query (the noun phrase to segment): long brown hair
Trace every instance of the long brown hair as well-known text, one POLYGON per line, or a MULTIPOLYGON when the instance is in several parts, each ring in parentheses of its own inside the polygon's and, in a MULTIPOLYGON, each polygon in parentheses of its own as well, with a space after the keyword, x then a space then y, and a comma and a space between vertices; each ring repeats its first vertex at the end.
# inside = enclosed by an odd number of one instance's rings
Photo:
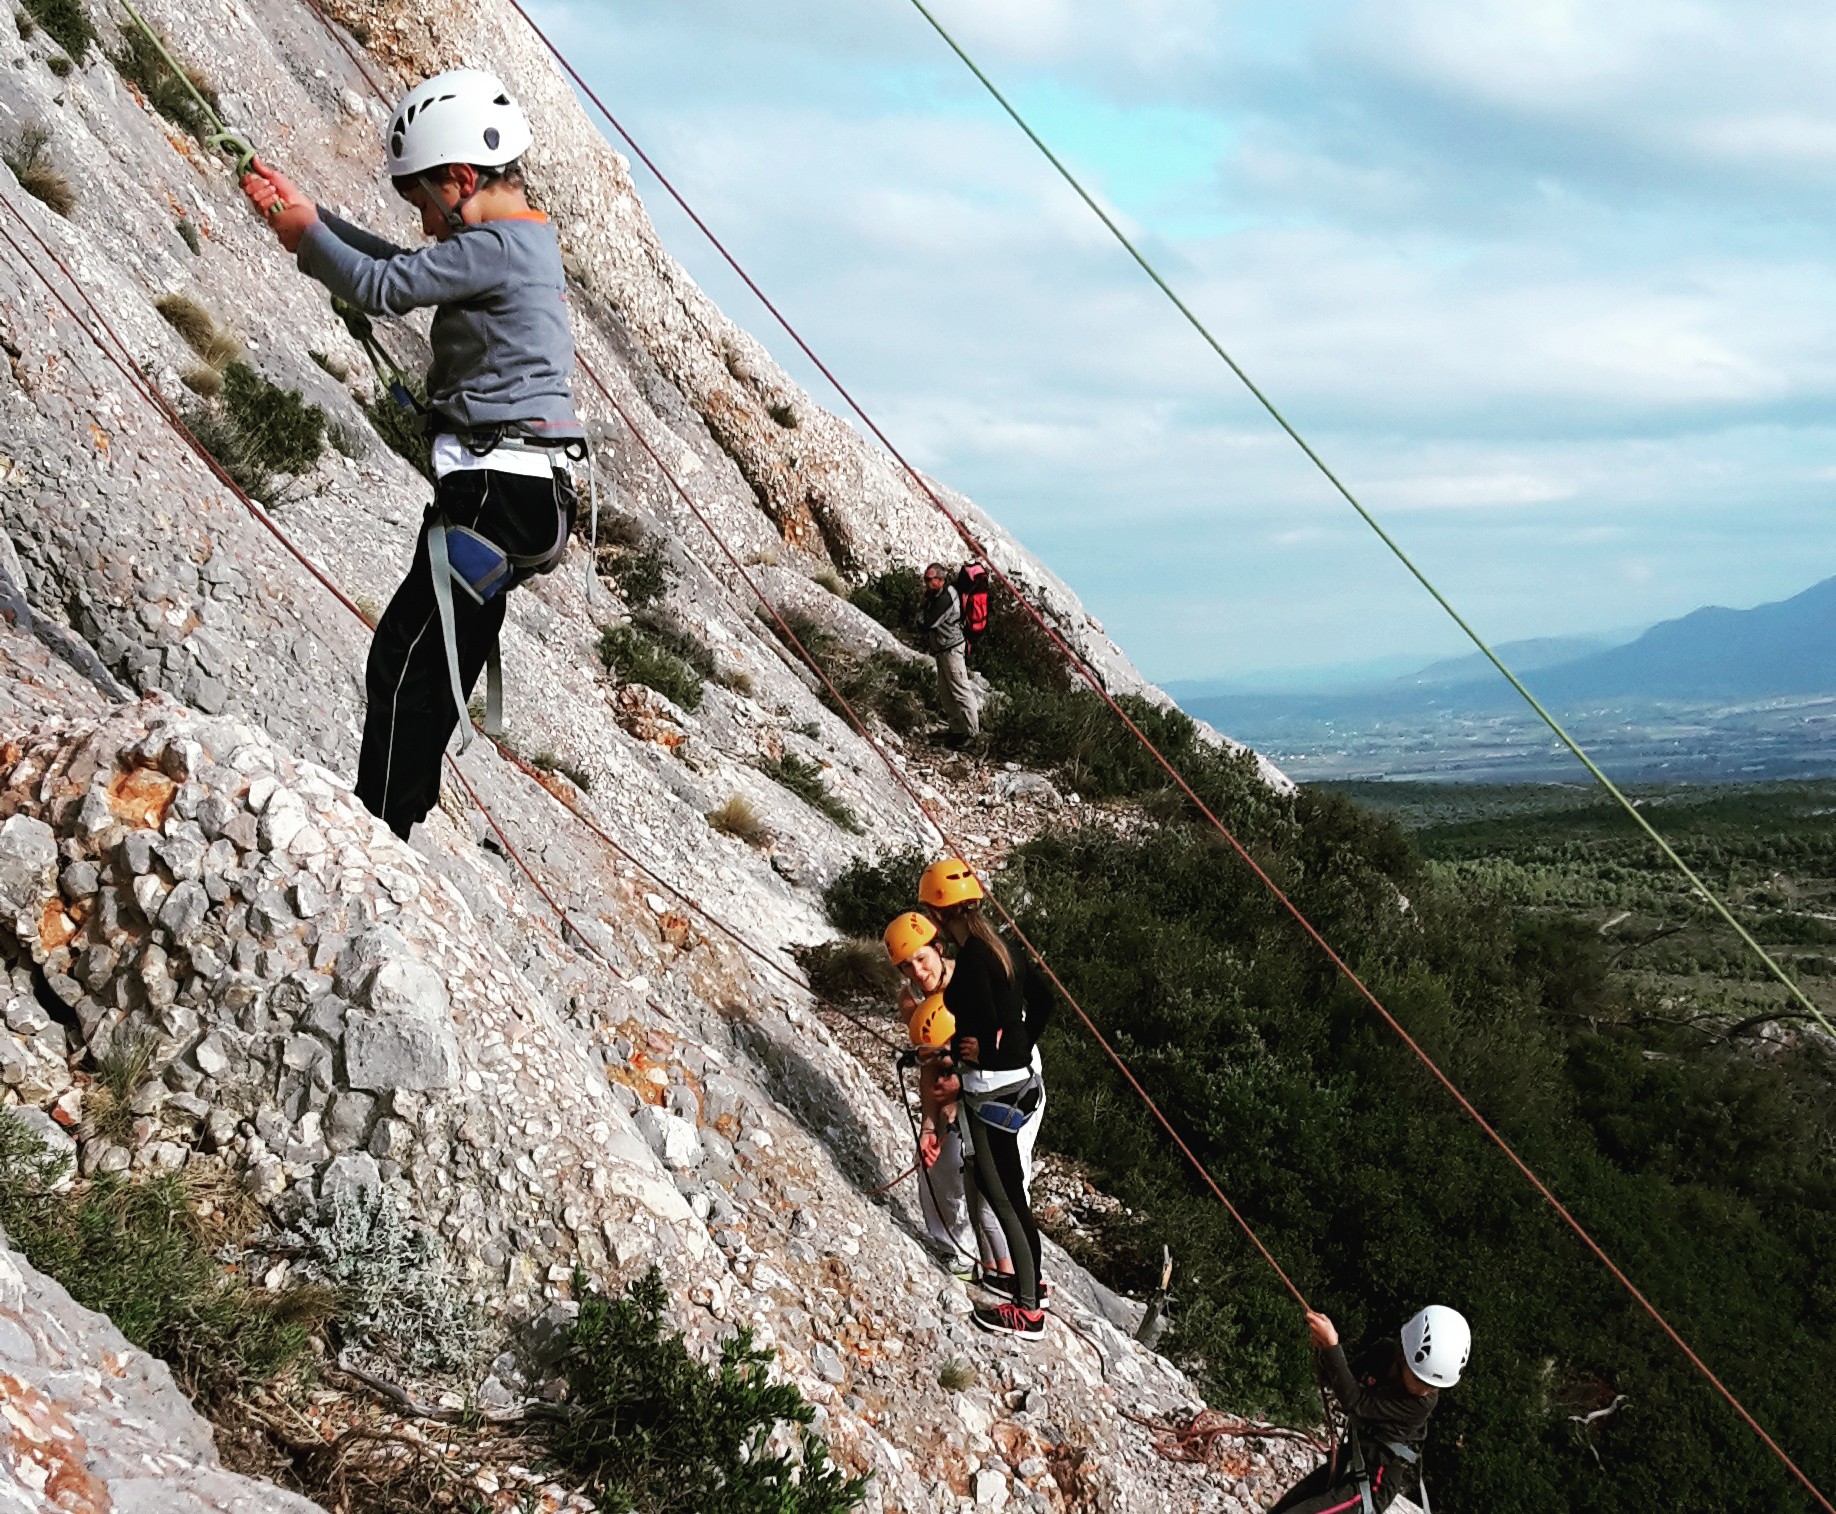
POLYGON ((957 907, 957 917, 963 921, 971 937, 981 942, 995 957, 1008 981, 1012 983, 1015 977, 1013 960, 1010 950, 989 920, 980 912, 979 901, 970 900, 957 907))

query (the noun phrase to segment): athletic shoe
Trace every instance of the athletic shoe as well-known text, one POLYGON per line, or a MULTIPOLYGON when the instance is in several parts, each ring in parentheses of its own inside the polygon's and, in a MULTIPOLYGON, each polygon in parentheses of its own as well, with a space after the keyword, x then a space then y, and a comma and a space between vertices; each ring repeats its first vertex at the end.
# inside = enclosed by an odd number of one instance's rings
POLYGON ((991 1308, 978 1306, 972 1313, 973 1324, 987 1332, 1031 1338, 1043 1337, 1045 1333, 1045 1316, 1042 1310, 1027 1311, 1012 1303, 1002 1302, 991 1308))
MULTIPOLYGON (((978 1281, 984 1289, 1016 1302, 1016 1282, 1013 1274, 987 1272, 983 1274, 978 1281)), ((1051 1309, 1052 1284, 1040 1278, 1037 1282, 1037 1298, 1040 1309, 1051 1309)))

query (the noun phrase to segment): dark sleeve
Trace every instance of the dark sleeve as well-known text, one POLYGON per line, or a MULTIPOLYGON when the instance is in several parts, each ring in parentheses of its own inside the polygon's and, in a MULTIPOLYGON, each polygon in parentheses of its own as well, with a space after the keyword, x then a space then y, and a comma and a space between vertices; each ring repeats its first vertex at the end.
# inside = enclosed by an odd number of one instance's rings
POLYGON ((341 241, 368 257, 382 259, 404 255, 407 250, 337 216, 319 205, 318 212, 321 222, 341 241))
MULTIPOLYGON (((1366 1386, 1363 1379, 1369 1372, 1352 1373, 1341 1344, 1319 1350, 1317 1354, 1329 1386, 1346 1413, 1369 1429, 1407 1439, 1417 1439, 1437 1401, 1436 1394, 1418 1398, 1380 1373, 1374 1386, 1366 1386)), ((1360 1359, 1361 1370, 1374 1363, 1369 1355, 1360 1359)))

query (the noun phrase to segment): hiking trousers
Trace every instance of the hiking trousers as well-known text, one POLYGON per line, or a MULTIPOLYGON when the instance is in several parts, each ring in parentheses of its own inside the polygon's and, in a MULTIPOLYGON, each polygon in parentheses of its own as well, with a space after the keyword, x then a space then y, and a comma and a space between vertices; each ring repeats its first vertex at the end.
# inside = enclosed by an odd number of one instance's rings
MULTIPOLYGON (((1363 1502, 1356 1483, 1346 1465, 1346 1455, 1342 1449, 1339 1458, 1339 1475, 1336 1480, 1331 1477, 1331 1462, 1324 1462, 1291 1489, 1270 1509, 1269 1514, 1360 1514, 1363 1502)), ((1395 1497, 1396 1488, 1386 1485, 1385 1468, 1379 1464, 1372 1472, 1372 1506, 1379 1511, 1385 1510, 1395 1497)))
POLYGON ((979 712, 967 669, 964 646, 960 643, 955 647, 933 653, 937 668, 939 700, 951 732, 958 735, 973 736, 979 734, 979 712))
MULTIPOLYGON (((437 484, 434 502, 423 521, 409 570, 377 624, 366 666, 367 709, 355 791, 367 808, 404 840, 439 800, 442 757, 462 714, 454 706, 441 623, 433 590, 428 549, 428 529, 442 513, 451 524, 472 528, 512 555, 529 556, 547 551, 555 543, 558 508, 572 516, 573 490, 564 473, 547 480, 488 469, 468 469, 447 474, 437 484)), ((508 589, 479 604, 456 585, 452 597, 461 685, 470 693, 496 644, 506 611, 508 589)))
POLYGON ((1013 1262, 1016 1302, 1028 1309, 1038 1309, 1038 1286, 1042 1258, 1040 1236, 1028 1202, 1026 1177, 1016 1134, 984 1123, 970 1111, 965 1118, 972 1122, 965 1138, 972 1149, 975 1194, 992 1209, 1013 1262))

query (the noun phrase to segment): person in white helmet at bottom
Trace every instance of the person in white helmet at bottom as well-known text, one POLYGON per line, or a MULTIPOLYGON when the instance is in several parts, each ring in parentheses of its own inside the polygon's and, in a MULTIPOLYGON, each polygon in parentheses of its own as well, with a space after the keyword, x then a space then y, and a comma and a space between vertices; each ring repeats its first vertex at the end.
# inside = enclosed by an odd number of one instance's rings
POLYGON ((1456 1385, 1471 1353, 1471 1328, 1456 1309, 1430 1304, 1403 1326, 1400 1340, 1384 1340, 1360 1353, 1355 1363, 1349 1363, 1335 1326, 1328 1316, 1308 1310, 1307 1323, 1321 1374, 1347 1418, 1347 1436, 1325 1462, 1273 1504, 1269 1514, 1378 1514, 1401 1494, 1423 1499, 1422 1455, 1429 1420, 1443 1390, 1456 1385))
POLYGON ((526 199, 519 160, 534 140, 529 123, 500 80, 480 70, 458 69, 431 78, 406 93, 384 128, 384 154, 395 192, 416 211, 431 245, 410 252, 328 213, 275 168, 257 159, 241 185, 303 271, 370 317, 433 307, 426 407, 436 491, 417 540, 411 567, 377 625, 365 675, 368 704, 355 790, 367 807, 404 838, 438 801, 442 755, 481 671, 490 663, 496 695, 496 650, 509 588, 556 566, 565 550, 578 501, 563 456, 586 457, 569 383, 575 360, 556 230, 526 199))

